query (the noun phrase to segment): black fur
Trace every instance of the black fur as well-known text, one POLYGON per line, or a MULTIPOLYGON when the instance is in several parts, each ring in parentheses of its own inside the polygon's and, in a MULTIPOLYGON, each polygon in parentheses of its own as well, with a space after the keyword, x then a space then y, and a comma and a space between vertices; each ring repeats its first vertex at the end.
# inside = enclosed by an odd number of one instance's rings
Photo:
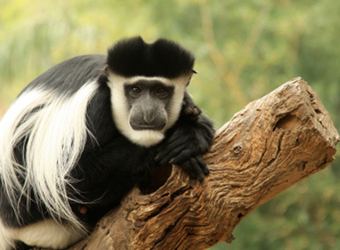
POLYGON ((57 91, 59 94, 71 96, 72 95, 79 90, 80 87, 89 81, 97 79, 105 67, 107 58, 105 55, 84 55, 69 59, 56 65, 45 72, 32 81, 22 92, 22 93, 35 88, 39 87, 46 90, 51 91, 57 91))
POLYGON ((185 75, 192 72, 195 58, 191 53, 174 42, 164 39, 159 39, 155 42, 151 44, 145 43, 141 37, 136 37, 134 38, 120 41, 109 50, 108 55, 108 64, 110 69, 120 75, 128 77, 137 76, 160 76, 172 79, 181 75, 185 75))
MULTIPOLYGON (((199 113, 191 114, 186 111, 188 106, 197 109, 187 93, 184 98, 184 102, 188 105, 183 106, 179 119, 173 127, 167 131, 166 137, 160 144, 148 148, 137 145, 130 141, 119 132, 114 123, 111 109, 110 90, 107 84, 108 79, 103 70, 106 64, 115 72, 127 77, 139 75, 148 76, 161 76, 169 78, 173 78, 192 71, 194 59, 190 53, 174 43, 161 38, 152 44, 146 44, 140 37, 120 42, 108 51, 108 57, 101 55, 90 55, 75 57, 59 64, 45 72, 29 84, 23 92, 36 88, 41 88, 53 91, 71 98, 83 84, 92 79, 97 79, 98 89, 87 108, 87 126, 96 139, 95 143, 88 137, 84 150, 77 164, 69 175, 76 180, 68 189, 71 207, 80 220, 87 224, 92 225, 109 210, 119 204, 121 200, 132 187, 147 177, 157 166, 172 163, 181 165, 192 177, 202 180, 209 170, 199 156, 208 151, 212 142, 214 131, 211 121, 199 113), (74 203, 72 197, 90 203, 86 206, 87 214, 80 213, 80 207, 85 205, 74 203)), ((1 218, 8 227, 21 227, 42 220, 51 216, 40 202, 39 198, 32 194, 30 207, 26 208, 26 200, 22 198, 19 211, 20 221, 14 214, 14 209, 6 198, 5 190, 1 188, 0 201, 1 218)), ((24 149, 17 148, 18 155, 26 153, 24 149)))

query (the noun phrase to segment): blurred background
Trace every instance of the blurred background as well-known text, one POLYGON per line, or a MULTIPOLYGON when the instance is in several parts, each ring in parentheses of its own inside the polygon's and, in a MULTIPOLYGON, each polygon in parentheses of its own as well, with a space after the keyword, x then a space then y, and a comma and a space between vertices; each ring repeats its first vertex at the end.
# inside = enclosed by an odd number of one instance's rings
MULTIPOLYGON (((23 87, 48 68, 64 60, 77 55, 98 53, 105 54, 108 47, 121 38, 140 35, 149 43, 162 36, 177 41, 192 51, 196 56, 195 68, 198 73, 191 82, 190 91, 195 101, 215 123, 217 129, 249 102, 260 98, 291 79, 300 76, 306 80, 318 94, 339 130, 340 122, 340 1, 328 0, 275 0, 250 0, 246 1, 228 0, 170 0, 166 1, 154 0, 67 0, 0 0, 0 117, 5 113, 10 104, 23 87)), ((231 244, 221 243, 210 249, 243 250, 321 250, 340 249, 340 160, 337 159, 331 166, 290 188, 259 208, 242 221, 234 231, 235 240, 231 244)))

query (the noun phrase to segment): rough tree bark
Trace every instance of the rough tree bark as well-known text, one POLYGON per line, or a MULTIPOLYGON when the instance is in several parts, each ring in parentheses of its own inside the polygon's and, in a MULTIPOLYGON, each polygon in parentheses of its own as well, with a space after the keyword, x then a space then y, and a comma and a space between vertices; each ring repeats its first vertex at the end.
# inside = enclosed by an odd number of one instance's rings
POLYGON ((339 136, 328 113, 314 91, 299 77, 286 83, 268 95, 248 105, 217 131, 211 151, 203 157, 212 172, 202 183, 191 179, 177 166, 163 167, 166 171, 156 174, 158 179, 164 178, 164 183, 158 184, 159 188, 147 194, 141 194, 140 189, 136 188, 122 201, 121 205, 101 220, 94 231, 90 236, 74 246, 70 250, 142 249, 204 249, 224 240, 229 243, 233 240, 232 231, 249 213, 281 192, 307 177, 323 169, 333 161, 339 136))

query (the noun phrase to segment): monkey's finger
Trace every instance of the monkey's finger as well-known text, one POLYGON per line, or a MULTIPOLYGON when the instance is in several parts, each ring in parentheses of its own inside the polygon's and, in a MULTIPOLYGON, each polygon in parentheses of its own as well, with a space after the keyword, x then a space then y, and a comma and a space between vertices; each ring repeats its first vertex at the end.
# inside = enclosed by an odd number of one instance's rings
POLYGON ((187 106, 186 108, 185 106, 184 112, 186 115, 191 116, 198 116, 200 115, 202 111, 199 107, 195 106, 187 106))
POLYGON ((185 147, 185 143, 182 143, 184 142, 180 140, 176 140, 174 141, 169 143, 168 141, 163 145, 158 148, 158 153, 161 158, 163 158, 167 155, 176 150, 176 151, 180 150, 180 151, 184 149, 185 147))
POLYGON ((193 115, 194 114, 196 116, 200 115, 202 113, 202 109, 196 106, 194 109, 193 115))
POLYGON ((177 131, 169 137, 165 142, 160 145, 159 150, 163 150, 165 148, 170 149, 170 150, 184 143, 184 141, 182 139, 183 136, 179 135, 181 134, 177 132, 179 131, 177 131))
POLYGON ((182 166, 182 167, 191 177, 200 181, 204 180, 204 178, 205 178, 201 168, 200 167, 196 159, 195 158, 191 158, 191 159, 187 161, 180 165, 182 166))
POLYGON ((193 112, 193 108, 191 106, 187 106, 186 108, 185 106, 184 113, 187 115, 191 115, 193 112))
POLYGON ((171 163, 170 160, 180 153, 183 149, 181 148, 176 148, 172 150, 164 150, 160 152, 156 155, 155 160, 159 162, 161 165, 165 165, 166 164, 171 163))
POLYGON ((185 147, 185 143, 183 142, 173 141, 175 142, 171 143, 166 142, 166 145, 159 147, 158 150, 159 153, 168 154, 172 152, 173 150, 180 149, 184 149, 185 147))
POLYGON ((193 108, 192 106, 192 111, 191 116, 198 117, 201 113, 202 111, 199 107, 195 106, 193 108))
POLYGON ((169 163, 175 164, 179 164, 183 162, 188 161, 191 157, 191 149, 185 149, 183 150, 177 155, 171 159, 169 163))
POLYGON ((208 175, 210 173, 210 169, 208 168, 206 163, 204 162, 200 156, 197 156, 195 157, 198 163, 204 174, 204 175, 208 175))

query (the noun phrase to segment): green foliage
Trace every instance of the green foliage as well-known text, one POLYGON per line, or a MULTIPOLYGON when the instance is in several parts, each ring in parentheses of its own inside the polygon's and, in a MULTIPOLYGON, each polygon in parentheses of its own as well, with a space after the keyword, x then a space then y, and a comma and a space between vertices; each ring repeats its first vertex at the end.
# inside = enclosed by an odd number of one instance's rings
MULTIPOLYGON (((176 40, 194 52, 197 58, 195 67, 199 74, 193 78, 190 90, 196 101, 216 123, 216 127, 220 127, 247 103, 261 97, 292 78, 300 76, 307 80, 318 94, 332 116, 337 128, 340 124, 340 70, 340 2, 328 0, 301 1, 283 0, 276 1, 262 0, 239 1, 233 0, 224 1, 212 0, 171 0, 167 1, 151 0, 146 1, 136 0, 111 0, 91 1, 87 0, 51 1, 25 0, 1 0, 0 8, 0 115, 4 113, 9 104, 26 84, 49 67, 72 56, 89 53, 106 53, 107 47, 120 38, 141 35, 148 41, 152 41, 159 37, 166 37, 176 40)), ((296 185, 262 206, 241 222, 234 232, 236 240, 231 244, 222 243, 210 249, 241 249, 262 250, 283 249, 299 250, 340 249, 340 188, 337 181, 340 177, 339 160, 337 159, 332 166, 296 185)))

